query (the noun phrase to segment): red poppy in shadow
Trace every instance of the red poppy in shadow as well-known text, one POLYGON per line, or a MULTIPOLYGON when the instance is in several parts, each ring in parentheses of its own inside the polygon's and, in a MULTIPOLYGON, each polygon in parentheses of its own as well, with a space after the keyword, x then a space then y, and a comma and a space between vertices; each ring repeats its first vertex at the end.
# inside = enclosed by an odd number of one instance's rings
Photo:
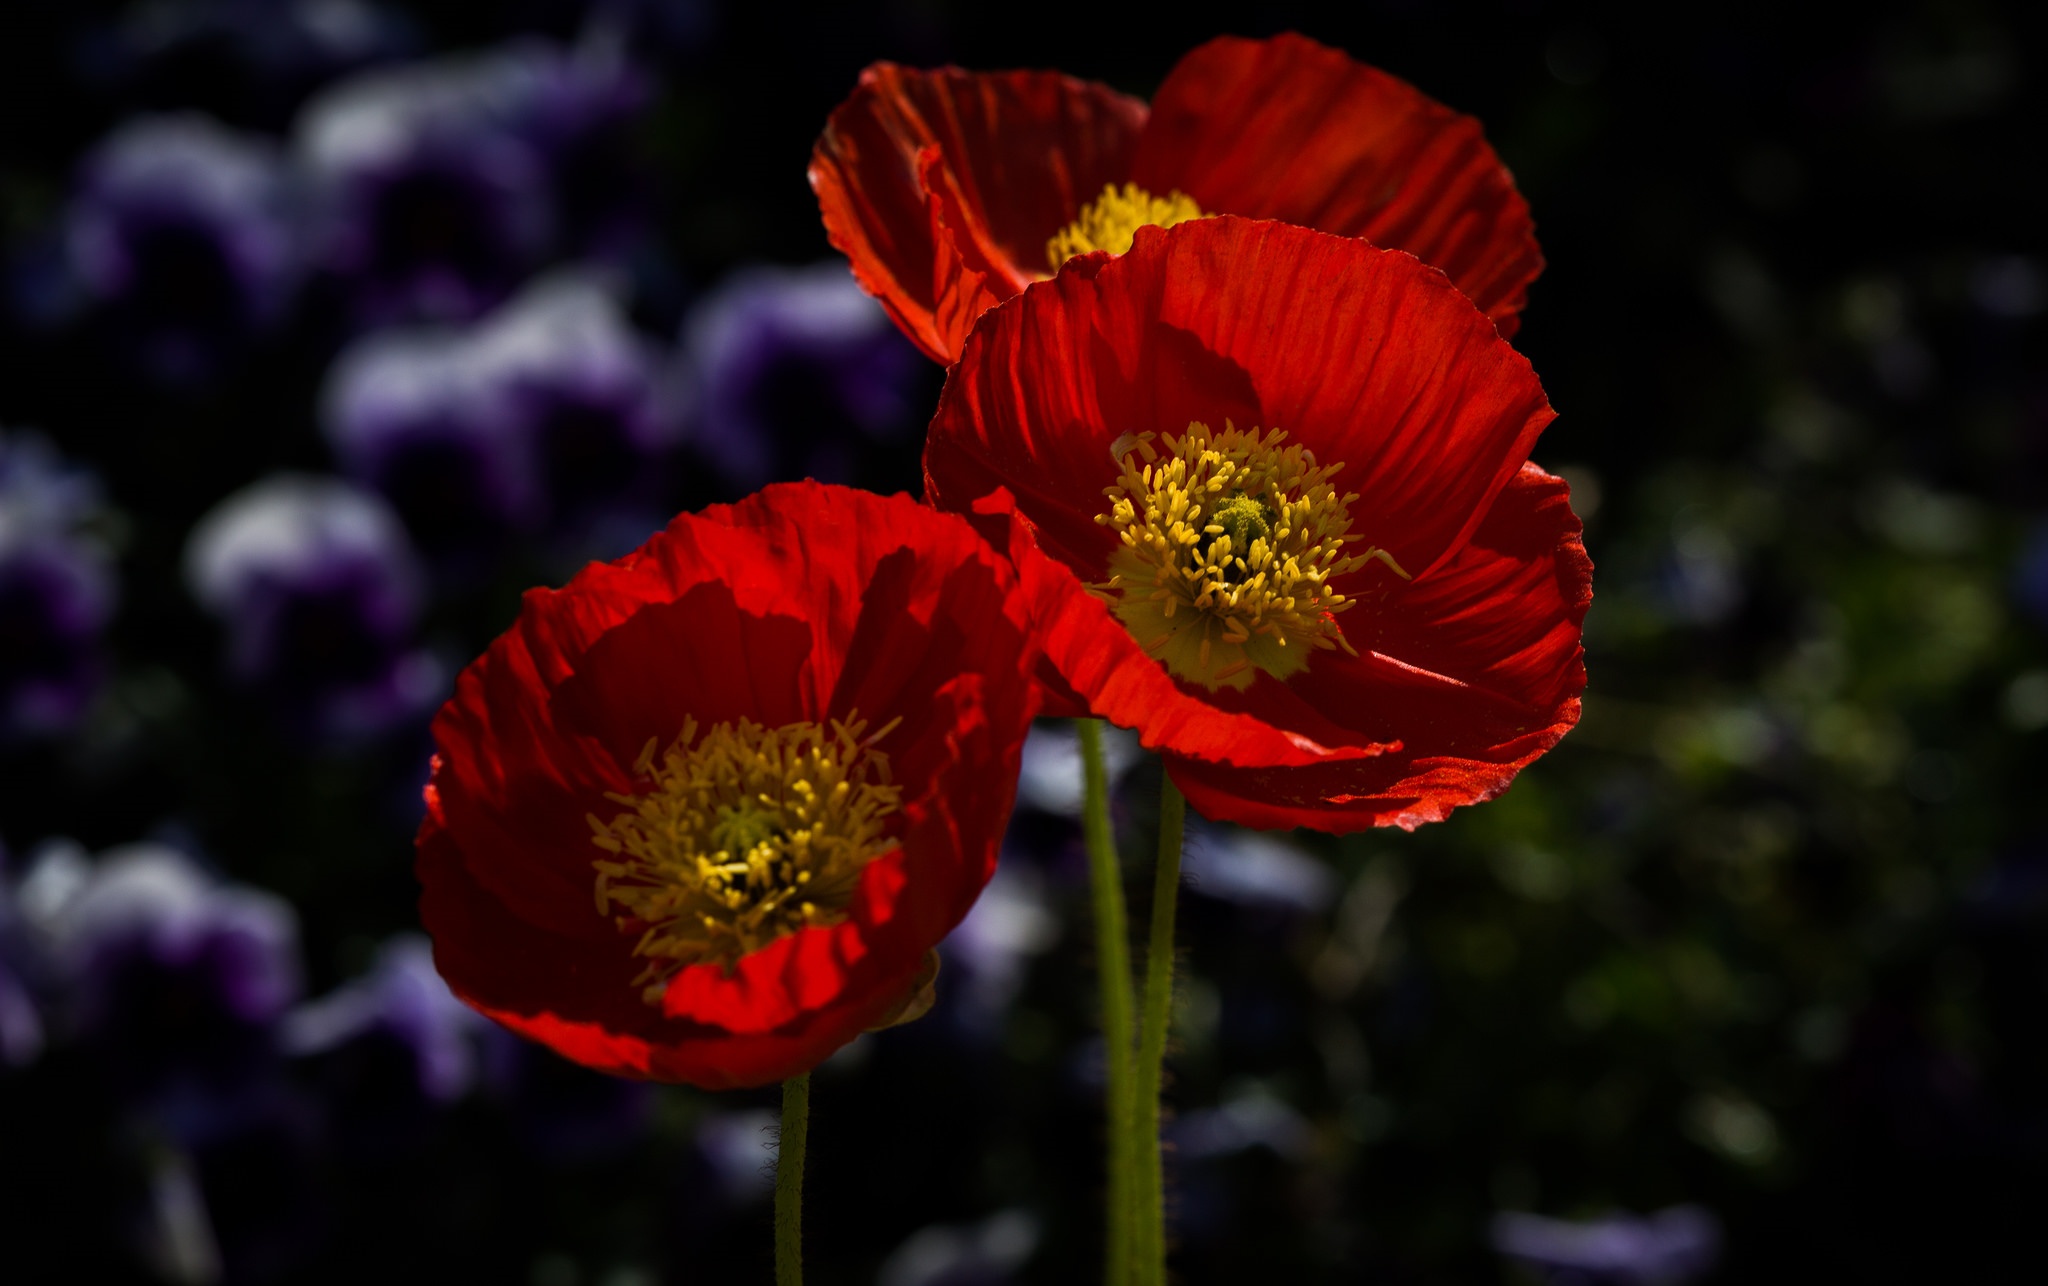
POLYGON ((1343 832, 1387 823, 1410 827, 1495 795, 1577 722, 1584 679, 1580 635, 1592 573, 1564 483, 1526 460, 1553 413, 1531 368, 1442 274, 1406 254, 1285 224, 1223 217, 1140 232, 1126 255, 1088 254, 983 316, 948 379, 926 446, 927 500, 974 516, 1009 545, 1039 625, 1050 713, 1090 713, 1138 730, 1197 808, 1212 819, 1343 832))
POLYGON ((1526 204, 1474 118, 1452 111, 1399 79, 1291 32, 1265 40, 1218 37, 1182 57, 1150 103, 1050 71, 917 70, 882 61, 864 70, 852 95, 833 112, 813 151, 809 173, 832 244, 848 256, 859 281, 928 355, 950 365, 980 312, 1048 275, 1068 254, 1094 248, 1122 251, 1135 227, 1218 213, 1280 220, 1407 251, 1442 270, 1509 337, 1543 264, 1526 204))
POLYGON ((894 497, 808 483, 773 486, 738 504, 681 516, 631 556, 586 568, 565 589, 529 591, 517 622, 465 671, 433 727, 438 745, 416 862, 437 966, 459 996, 490 1017, 578 1062, 615 1074, 718 1088, 772 1083, 812 1067, 863 1031, 900 1019, 928 988, 930 951, 963 917, 992 873, 1012 802, 1022 741, 1035 706, 1029 674, 1038 654, 1011 567, 961 519, 894 497))

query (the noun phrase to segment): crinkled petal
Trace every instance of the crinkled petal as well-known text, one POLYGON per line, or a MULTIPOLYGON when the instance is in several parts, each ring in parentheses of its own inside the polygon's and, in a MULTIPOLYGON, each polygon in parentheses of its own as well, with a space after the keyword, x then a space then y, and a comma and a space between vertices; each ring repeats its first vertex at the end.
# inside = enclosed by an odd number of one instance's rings
POLYGON ((1357 739, 1343 729, 1327 744, 1269 721, 1256 712, 1221 710, 1205 693, 1185 691, 1112 615, 1106 600, 1088 592, 1067 566, 1043 553, 1007 491, 999 489, 973 504, 977 525, 990 540, 1006 542, 1032 610, 1044 652, 1040 681, 1044 711, 1076 717, 1091 714, 1140 731, 1142 744, 1153 750, 1172 750, 1222 762, 1252 765, 1299 765, 1378 755, 1390 747, 1357 739))
POLYGON ((811 155, 810 175, 831 243, 847 255, 862 286, 879 299, 905 333, 937 361, 950 363, 958 354, 962 312, 972 297, 953 298, 944 325, 936 316, 954 264, 986 274, 986 287, 1000 298, 1045 272, 1045 242, 1108 183, 1125 181, 1146 115, 1145 104, 1092 83, 1041 70, 973 73, 950 67, 926 72, 881 61, 864 70, 852 95, 833 112, 811 155), (941 250, 939 237, 957 238, 958 249, 941 250))
POLYGON ((678 1021, 642 1001, 633 982, 641 964, 611 943, 558 937, 511 913, 468 875, 449 835, 431 817, 420 837, 418 871, 423 888, 422 918, 434 942, 435 965, 458 996, 487 1016, 577 1062, 615 1075, 692 1084, 714 1089, 770 1084, 807 1069, 885 1016, 917 975, 917 961, 899 977, 872 976, 858 994, 805 1010, 776 1028, 737 1032, 719 1026, 678 1021))
POLYGON ((1010 565, 964 522, 910 501, 806 483, 772 487, 742 503, 681 517, 634 556, 586 569, 565 590, 529 594, 520 621, 469 669, 435 727, 440 744, 419 848, 424 912, 450 985, 482 1011, 580 1061, 621 1073, 715 1085, 767 1083, 806 1068, 895 1009, 930 949, 963 917, 992 872, 1014 789, 1022 739, 1036 706, 1029 676, 1038 654, 1010 565), (606 792, 631 793, 631 765, 650 739, 666 744, 693 717, 702 726, 748 718, 771 725, 859 716, 906 788, 893 849, 864 868, 844 921, 787 935, 725 968, 711 963, 679 970, 658 1007, 642 1001, 632 937, 596 906, 590 816, 617 810, 606 792))
POLYGON ((1141 232, 1129 254, 1085 256, 982 317, 943 392, 926 450, 927 498, 939 507, 964 510, 1005 488, 1051 568, 1016 554, 1051 666, 1092 712, 1138 729, 1146 745, 1234 765, 1301 766, 1327 758, 1375 757, 1404 739, 1281 693, 1260 702, 1261 681, 1238 703, 1175 682, 1145 654, 1088 586, 1104 581, 1115 537, 1095 518, 1109 507, 1103 491, 1118 476, 1110 445, 1126 432, 1182 433, 1190 421, 1282 428, 1326 462, 1344 462, 1336 483, 1362 495, 1353 506, 1354 540, 1384 547, 1420 580, 1455 558, 1552 414, 1531 369, 1442 275, 1405 254, 1287 225, 1223 217, 1141 232))
POLYGON ((1153 191, 1184 190, 1206 211, 1269 218, 1369 240, 1376 245, 1407 251, 1441 270, 1509 336, 1515 332, 1530 284, 1544 267, 1526 202, 1475 120, 1438 103, 1402 80, 1291 32, 1264 41, 1222 36, 1192 51, 1179 62, 1158 91, 1134 164, 1134 181, 1153 191))
POLYGON ((1286 687, 1289 697, 1377 735, 1401 737, 1400 750, 1368 761, 1249 771, 1184 755, 1168 760, 1174 778, 1203 816, 1267 828, 1306 826, 1339 833, 1389 823, 1410 828, 1501 793, 1520 769, 1554 745, 1577 722, 1585 679, 1580 629, 1591 598, 1591 569, 1564 483, 1530 463, 1498 498, 1474 538, 1438 574, 1394 587, 1345 614, 1346 631, 1361 657, 1321 657, 1286 687))

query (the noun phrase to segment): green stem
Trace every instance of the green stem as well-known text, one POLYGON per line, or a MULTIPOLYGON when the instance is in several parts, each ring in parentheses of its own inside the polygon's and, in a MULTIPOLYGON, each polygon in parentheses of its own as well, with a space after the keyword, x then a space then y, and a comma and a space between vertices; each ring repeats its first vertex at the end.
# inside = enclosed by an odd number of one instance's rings
POLYGON ((802 1286, 801 1204, 810 1098, 810 1077, 808 1071, 783 1082, 782 1116, 775 1190, 775 1258, 777 1286, 802 1286))
POLYGON ((1101 723, 1093 718, 1077 721, 1084 778, 1083 828, 1089 860, 1106 1062, 1106 1123, 1108 1176, 1106 1286, 1129 1286, 1133 1248, 1132 1218, 1135 1193, 1134 1154, 1131 1142, 1133 1091, 1133 1003, 1126 914, 1121 872, 1109 814, 1107 776, 1103 757, 1101 723))
POLYGON ((1135 1282, 1142 1286, 1163 1286, 1166 1280, 1163 1170, 1160 1146, 1160 1104, 1163 1064, 1172 1008, 1175 924, 1185 816, 1185 800, 1170 778, 1162 772, 1158 852, 1147 954, 1138 1057, 1133 1095, 1134 1110, 1131 1141, 1135 1163, 1135 1282))

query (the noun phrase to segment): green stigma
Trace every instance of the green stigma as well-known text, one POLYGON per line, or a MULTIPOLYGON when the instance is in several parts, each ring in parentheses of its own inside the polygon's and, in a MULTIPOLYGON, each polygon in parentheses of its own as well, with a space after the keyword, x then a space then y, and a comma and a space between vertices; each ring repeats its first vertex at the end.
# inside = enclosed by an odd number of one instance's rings
POLYGON ((1270 540, 1274 513, 1255 499, 1243 493, 1239 493, 1218 505, 1211 518, 1212 524, 1223 529, 1215 539, 1229 539, 1229 551, 1238 559, 1245 558, 1255 540, 1270 540))
POLYGON ((763 808, 750 799, 735 805, 719 805, 710 835, 715 846, 735 854, 744 854, 777 838, 779 816, 774 812, 763 808))

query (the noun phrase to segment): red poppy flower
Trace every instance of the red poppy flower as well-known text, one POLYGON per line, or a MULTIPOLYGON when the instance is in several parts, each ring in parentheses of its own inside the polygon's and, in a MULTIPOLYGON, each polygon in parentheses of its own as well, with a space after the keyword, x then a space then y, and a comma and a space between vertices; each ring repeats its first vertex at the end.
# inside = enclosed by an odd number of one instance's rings
POLYGON ((1442 275, 1406 254, 1285 224, 1224 217, 1140 232, 1128 254, 1085 256, 982 317, 945 386, 925 451, 928 501, 995 521, 1014 508, 1036 536, 1011 544, 1039 623, 1055 706, 1136 728, 1204 815, 1264 827, 1304 825, 1338 833, 1381 824, 1415 825, 1492 796, 1576 723, 1584 680, 1579 629, 1590 598, 1590 570, 1564 484, 1525 459, 1552 412, 1529 365, 1442 275))
POLYGON ((1029 675, 1036 653, 1012 571, 963 521, 909 500, 808 483, 771 487, 743 502, 680 517, 631 556, 586 568, 565 589, 529 591, 517 622, 465 671, 435 723, 436 756, 417 850, 423 914, 443 977, 475 1009, 577 1061, 612 1073, 717 1088, 771 1083, 810 1068, 861 1032, 896 1019, 925 982, 929 952, 964 915, 991 874, 1012 802, 1022 740, 1034 710, 1029 675))
POLYGON ((1070 253, 1093 248, 1126 250, 1134 227, 1220 213, 1281 220, 1408 251, 1439 268, 1510 336, 1542 262, 1526 204, 1475 120, 1437 103, 1403 81, 1297 34, 1262 40, 1222 37, 1192 50, 1172 69, 1151 104, 1050 71, 921 71, 881 61, 865 69, 852 95, 834 111, 815 147, 809 172, 831 243, 850 258, 857 279, 931 357, 950 365, 979 313, 1048 275, 1070 253))

